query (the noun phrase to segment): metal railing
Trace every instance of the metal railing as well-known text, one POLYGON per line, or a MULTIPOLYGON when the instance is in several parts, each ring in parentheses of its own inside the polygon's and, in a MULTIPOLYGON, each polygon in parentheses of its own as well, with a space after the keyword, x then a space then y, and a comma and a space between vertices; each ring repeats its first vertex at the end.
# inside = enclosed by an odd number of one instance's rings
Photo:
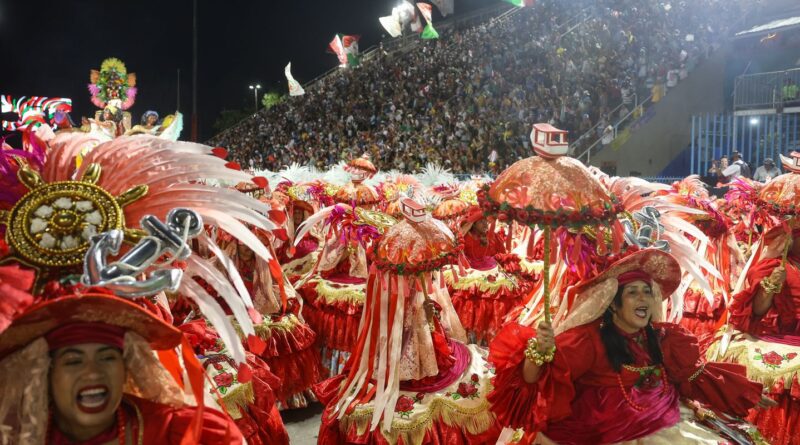
POLYGON ((767 157, 777 162, 780 154, 786 154, 800 148, 800 113, 773 114, 738 116, 731 114, 715 114, 707 113, 692 116, 691 122, 690 169, 691 174, 705 175, 722 156, 731 157, 733 150, 739 151, 743 159, 750 164, 753 172, 767 157))
POLYGON ((734 89, 734 110, 751 109, 775 109, 790 105, 797 106, 800 95, 800 69, 792 69, 792 70, 743 75, 736 78, 734 89))
MULTIPOLYGON (((610 142, 612 142, 617 138, 620 127, 623 127, 638 111, 643 116, 645 105, 652 101, 652 94, 639 104, 638 99, 638 95, 634 95, 634 107, 623 117, 618 120, 613 126, 613 136, 610 142)), ((588 165, 591 160, 592 151, 602 142, 604 136, 600 136, 587 148, 579 155, 575 159, 581 160, 585 157, 584 163, 588 165)), ((621 104, 616 110, 617 110, 623 105, 621 104)))

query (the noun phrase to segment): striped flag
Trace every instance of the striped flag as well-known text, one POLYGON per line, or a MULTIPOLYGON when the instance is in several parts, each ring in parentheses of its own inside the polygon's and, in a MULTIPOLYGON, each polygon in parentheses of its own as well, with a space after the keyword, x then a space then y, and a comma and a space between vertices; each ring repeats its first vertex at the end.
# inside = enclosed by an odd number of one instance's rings
POLYGON ((359 36, 337 34, 329 44, 330 49, 337 55, 341 67, 351 67, 359 65, 359 53, 358 44, 359 36))

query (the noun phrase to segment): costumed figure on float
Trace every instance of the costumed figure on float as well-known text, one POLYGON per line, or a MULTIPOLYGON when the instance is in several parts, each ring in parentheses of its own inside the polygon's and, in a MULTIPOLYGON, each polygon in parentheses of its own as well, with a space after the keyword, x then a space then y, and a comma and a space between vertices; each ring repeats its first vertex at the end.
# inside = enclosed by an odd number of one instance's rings
POLYGON ((140 125, 132 126, 132 117, 129 110, 135 102, 137 94, 137 77, 135 73, 129 73, 126 66, 121 60, 112 57, 104 60, 99 70, 90 70, 90 82, 87 87, 91 95, 91 102, 100 109, 95 114, 94 118, 88 119, 89 126, 88 131, 103 142, 124 135, 146 134, 161 137, 176 142, 183 127, 182 116, 179 112, 167 116, 159 123, 159 115, 154 111, 147 111, 142 117, 140 125))

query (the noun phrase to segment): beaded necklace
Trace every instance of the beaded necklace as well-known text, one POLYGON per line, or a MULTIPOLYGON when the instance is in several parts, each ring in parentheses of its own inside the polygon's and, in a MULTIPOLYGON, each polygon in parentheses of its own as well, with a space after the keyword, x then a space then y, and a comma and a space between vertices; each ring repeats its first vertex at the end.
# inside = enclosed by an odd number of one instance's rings
POLYGON ((52 438, 52 445, 101 445, 107 443, 113 436, 113 432, 116 430, 119 445, 126 445, 126 417, 124 409, 121 405, 117 410, 116 415, 116 424, 107 433, 103 433, 88 440, 80 442, 71 442, 57 427, 53 428, 53 414, 51 409, 49 416, 48 423, 47 437, 52 438))
MULTIPOLYGON (((638 373, 641 375, 646 372, 652 372, 659 368, 661 378, 662 394, 666 394, 668 384, 665 370, 662 365, 655 366, 635 367, 627 365, 623 365, 623 368, 629 371, 638 373)), ((634 402, 626 390, 622 382, 621 371, 617 375, 617 380, 623 396, 629 405, 635 410, 641 412, 645 410, 646 408, 634 402)))

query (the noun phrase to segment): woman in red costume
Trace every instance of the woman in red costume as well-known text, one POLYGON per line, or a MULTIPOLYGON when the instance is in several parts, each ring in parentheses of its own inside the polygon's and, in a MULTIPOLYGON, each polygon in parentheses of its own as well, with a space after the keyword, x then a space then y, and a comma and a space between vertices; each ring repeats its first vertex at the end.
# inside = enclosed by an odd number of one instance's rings
MULTIPOLYGON (((183 342, 181 332, 130 301, 104 294, 87 294, 64 297, 34 305, 22 313, 0 337, 0 437, 3 443, 34 445, 147 444, 243 444, 242 435, 229 417, 213 409, 185 404, 183 391, 171 374, 158 360, 154 351, 170 351, 183 342), (19 380, 22 372, 26 379, 19 380)), ((184 348, 190 351, 184 358, 188 370, 198 365, 187 342, 183 341, 184 348)), ((194 389, 202 388, 202 373, 190 372, 190 380, 194 389)))
POLYGON ((568 315, 555 319, 556 329, 542 321, 536 330, 516 324, 505 326, 491 345, 489 359, 496 367, 493 392, 488 395, 493 409, 502 424, 536 434, 535 443, 568 445, 573 444, 653 443, 710 444, 727 443, 717 433, 692 419, 692 412, 678 403, 681 398, 691 399, 712 409, 742 415, 759 403, 770 404, 761 396, 761 384, 747 380, 743 366, 707 362, 703 360, 695 337, 676 324, 658 323, 662 310, 662 295, 669 295, 678 287, 681 271, 676 259, 661 251, 650 249, 640 251, 618 261, 597 277, 573 288, 565 298, 571 303, 568 315))
POLYGON ((800 368, 800 229, 793 229, 789 235, 782 227, 777 227, 765 234, 744 277, 743 290, 735 295, 731 309, 730 324, 743 334, 733 335, 731 342, 724 347, 719 343, 712 346, 712 353, 718 353, 726 360, 738 362, 747 366, 749 375, 763 382, 778 403, 777 407, 764 412, 752 412, 748 419, 757 425, 774 445, 800 445, 800 385, 799 380, 800 368))
POLYGON ((759 189, 753 212, 767 226, 775 221, 785 222, 766 231, 761 240, 753 245, 753 254, 741 276, 731 305, 730 324, 736 329, 724 333, 721 340, 710 347, 709 355, 745 365, 750 377, 763 383, 773 398, 778 402, 778 406, 769 410, 752 412, 748 419, 757 425, 774 445, 800 445, 800 321, 800 231, 797 227, 798 190, 800 183, 800 153, 793 152, 790 159, 781 155, 784 167, 789 172, 772 180, 759 189))
POLYGON ((404 197, 402 201, 404 220, 390 227, 376 246, 368 280, 367 298, 357 340, 343 373, 315 386, 315 391, 325 406, 319 436, 319 444, 330 445, 356 444, 393 445, 473 445, 495 443, 500 432, 484 398, 490 386, 483 350, 474 345, 464 345, 465 334, 452 307, 440 271, 444 266, 458 262, 460 251, 454 236, 441 221, 431 218, 422 205, 404 197))
POLYGON ((516 255, 506 253, 506 244, 500 232, 490 231, 490 223, 476 205, 467 214, 461 226, 464 242, 464 251, 469 267, 465 276, 456 278, 453 272, 448 272, 445 276, 455 309, 470 338, 481 345, 492 339, 501 326, 508 313, 521 304, 532 286, 532 275, 523 273, 516 255), (515 274, 503 269, 510 264, 516 265, 515 274), (496 259, 498 254, 506 260, 502 265, 496 259))
MULTIPOLYGON (((245 285, 252 296, 255 308, 263 317, 263 321, 254 324, 255 333, 264 343, 257 345, 242 339, 248 349, 269 366, 269 370, 279 378, 281 384, 275 387, 275 395, 283 408, 301 408, 307 406, 309 399, 314 400, 310 387, 320 380, 323 370, 316 345, 317 335, 300 315, 300 306, 294 289, 282 274, 280 267, 264 261, 246 246, 234 239, 230 239, 223 248, 237 269, 245 285)), ((271 243, 268 234, 254 230, 254 232, 272 253, 271 243)))

